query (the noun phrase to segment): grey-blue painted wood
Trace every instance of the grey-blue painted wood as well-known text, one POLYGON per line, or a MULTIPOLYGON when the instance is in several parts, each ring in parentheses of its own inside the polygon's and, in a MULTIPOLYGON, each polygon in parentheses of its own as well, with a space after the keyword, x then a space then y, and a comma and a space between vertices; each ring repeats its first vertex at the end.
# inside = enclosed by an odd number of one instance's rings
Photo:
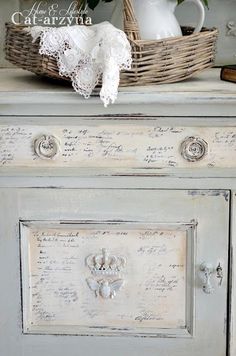
MULTIPOLYGON (((235 241, 235 209, 236 173, 234 154, 236 147, 235 134, 236 102, 235 85, 219 81, 219 70, 208 71, 190 82, 154 87, 121 89, 117 103, 105 110, 96 95, 87 101, 63 86, 50 84, 20 70, 0 71, 0 142, 2 159, 0 170, 0 289, 0 354, 5 356, 78 355, 100 355, 107 356, 111 353, 116 356, 171 355, 203 355, 226 356, 227 347, 231 356, 235 356, 235 278, 234 267, 235 241), (178 287, 171 291, 163 292, 168 301, 172 295, 171 307, 179 310, 157 320, 158 305, 164 313, 163 300, 157 304, 154 285, 164 281, 153 275, 156 261, 163 260, 164 275, 170 276, 171 259, 180 260, 178 273, 173 275, 178 287), (111 286, 114 281, 108 272, 102 280, 96 279, 95 287, 85 281, 99 275, 97 266, 92 274, 93 262, 85 264, 89 256, 99 256, 104 249, 108 251, 108 256, 122 256, 126 262, 117 279, 124 282, 113 296, 111 286), (46 280, 50 287, 44 282, 46 268, 40 269, 40 251, 53 264, 61 266, 66 257, 71 262, 76 257, 80 262, 70 272, 72 295, 81 291, 80 300, 68 304, 71 294, 65 293, 66 281, 64 275, 52 268, 46 280), (81 135, 78 142, 67 137, 63 142, 62 128, 81 135), (79 239, 76 254, 72 254, 74 236, 81 236, 86 229, 87 243, 79 239), (65 153, 68 142, 77 154, 65 158, 65 153), (40 240, 43 234, 53 239, 53 248, 49 248, 50 238, 42 246, 40 240), (97 324, 100 309, 104 308, 104 325, 97 324), (55 240, 63 236, 67 251, 55 240), (143 285, 152 287, 147 299, 143 285), (114 237, 119 235, 126 236, 121 243, 114 237), (140 331, 136 320, 144 320, 140 331), (115 313, 122 305, 125 313, 115 313), (145 158, 149 151, 153 153, 147 162, 145 158), (79 280, 77 290, 74 284, 74 277, 79 280), (56 274, 53 287, 51 272, 56 274), (115 305, 114 319, 109 318, 115 305), (167 258, 155 256, 164 252, 167 258), (154 328, 148 328, 149 318, 154 328), (91 159, 92 149, 96 159, 91 159), (139 298, 132 297, 139 292, 139 298), (182 289, 178 277, 184 285, 182 289), (90 336, 77 336, 86 333, 90 336), (6 157, 4 150, 11 156, 6 157)), ((101 264, 107 273, 106 258, 101 264)))

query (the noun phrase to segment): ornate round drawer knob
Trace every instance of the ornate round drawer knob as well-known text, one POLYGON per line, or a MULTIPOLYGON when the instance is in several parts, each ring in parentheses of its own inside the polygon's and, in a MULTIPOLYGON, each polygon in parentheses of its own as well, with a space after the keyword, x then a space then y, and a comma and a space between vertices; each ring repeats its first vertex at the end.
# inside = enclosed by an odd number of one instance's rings
POLYGON ((202 159, 207 155, 208 151, 208 143, 202 139, 201 138, 193 137, 189 137, 185 139, 181 145, 181 153, 184 159, 190 162, 194 162, 198 161, 202 159))
POLYGON ((58 139, 54 136, 50 135, 43 135, 36 139, 34 143, 34 149, 37 156, 43 159, 49 159, 47 160, 53 159, 59 154, 60 150, 60 143, 58 139))

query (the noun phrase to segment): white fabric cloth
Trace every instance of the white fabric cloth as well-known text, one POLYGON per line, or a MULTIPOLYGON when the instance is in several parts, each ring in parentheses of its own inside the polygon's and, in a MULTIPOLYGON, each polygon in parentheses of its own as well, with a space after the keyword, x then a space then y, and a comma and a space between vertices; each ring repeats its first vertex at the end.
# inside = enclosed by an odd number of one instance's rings
POLYGON ((106 107, 109 103, 114 103, 117 97, 120 77, 120 69, 130 70, 132 61, 131 46, 124 32, 116 28, 108 22, 104 22, 100 24, 91 26, 90 27, 79 25, 56 28, 36 26, 26 29, 30 33, 34 41, 40 37, 40 54, 51 56, 56 58, 60 76, 70 77, 74 90, 88 99, 98 82, 102 77, 102 87, 100 93, 100 97, 106 107))

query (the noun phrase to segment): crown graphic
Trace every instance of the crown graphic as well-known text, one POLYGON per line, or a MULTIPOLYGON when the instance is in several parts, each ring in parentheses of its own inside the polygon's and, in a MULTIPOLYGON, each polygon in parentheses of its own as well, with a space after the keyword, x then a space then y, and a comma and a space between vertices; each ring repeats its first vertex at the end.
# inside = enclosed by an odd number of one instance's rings
POLYGON ((124 267, 126 263, 126 259, 124 257, 120 256, 110 255, 108 251, 106 249, 102 249, 102 253, 101 254, 93 255, 89 255, 86 259, 86 264, 89 268, 90 269, 92 274, 100 276, 105 275, 114 276, 119 274, 124 267))

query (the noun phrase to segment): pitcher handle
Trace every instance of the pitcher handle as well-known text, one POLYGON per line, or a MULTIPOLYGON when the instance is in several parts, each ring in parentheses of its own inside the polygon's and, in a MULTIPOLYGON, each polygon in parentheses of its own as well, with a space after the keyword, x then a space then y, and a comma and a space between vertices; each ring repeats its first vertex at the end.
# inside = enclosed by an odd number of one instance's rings
POLYGON ((194 31, 194 33, 196 33, 200 32, 203 26, 205 19, 205 15, 206 15, 204 6, 201 0, 186 0, 185 2, 193 3, 197 6, 199 13, 199 19, 196 27, 194 31))

